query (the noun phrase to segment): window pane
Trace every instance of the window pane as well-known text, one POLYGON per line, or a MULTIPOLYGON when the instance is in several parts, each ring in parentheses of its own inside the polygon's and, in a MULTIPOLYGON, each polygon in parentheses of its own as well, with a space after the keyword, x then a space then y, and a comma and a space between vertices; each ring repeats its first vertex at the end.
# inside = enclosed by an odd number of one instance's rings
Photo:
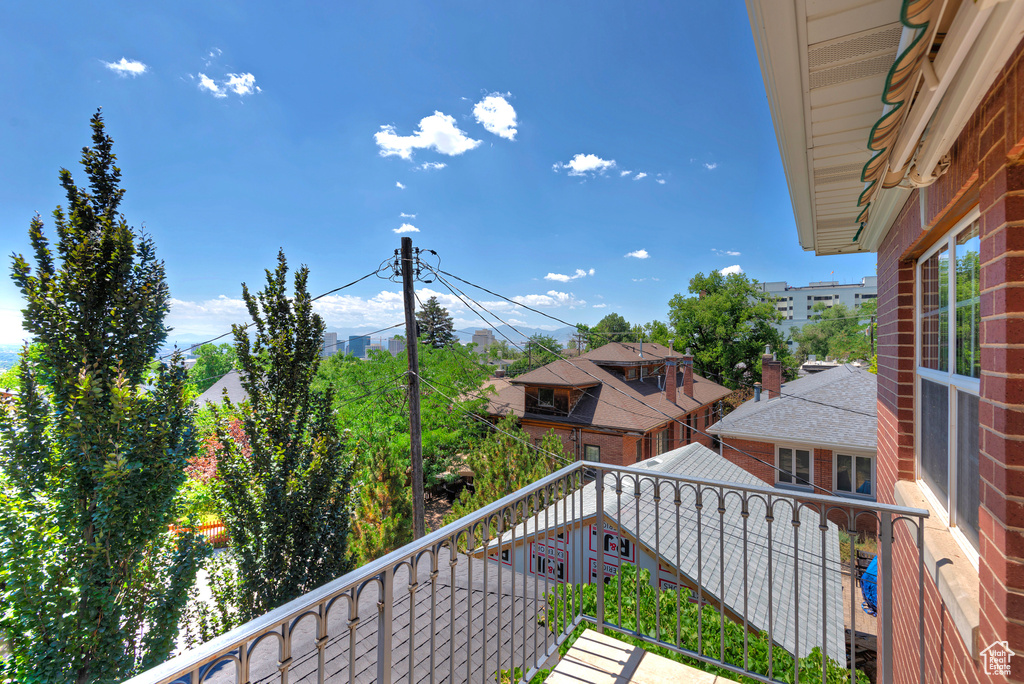
POLYGON ((852 492, 852 457, 847 455, 837 454, 836 473, 836 487, 837 491, 852 492))
POLYGON ((871 474, 871 458, 859 457, 856 460, 856 493, 863 494, 869 496, 873 495, 871 474))
POLYGON ((949 254, 947 249, 943 249, 925 261, 921 268, 921 285, 922 291, 921 314, 922 341, 921 356, 921 365, 927 368, 943 371, 948 371, 948 321, 949 317, 948 270, 949 254))
POLYGON ((920 461, 922 478, 944 506, 948 505, 948 440, 949 420, 948 387, 922 379, 921 416, 921 446, 920 461))
POLYGON ((976 549, 979 548, 978 529, 978 512, 980 497, 979 466, 979 396, 957 391, 957 493, 956 500, 957 524, 976 549))
POLYGON ((806 450, 798 450, 796 452, 796 484, 805 485, 809 485, 811 482, 810 452, 806 450))
POLYGON ((793 468, 792 463, 792 450, 788 448, 779 448, 779 461, 778 465, 780 469, 778 476, 779 482, 788 483, 792 483, 791 473, 793 468))
POLYGON ((956 368, 955 373, 972 377, 980 377, 980 324, 981 320, 980 307, 980 245, 979 222, 977 220, 956 236, 956 368))
POLYGON ((643 459, 643 439, 642 437, 636 441, 636 461, 639 462, 643 459))
POLYGON ((600 450, 599 446, 593 445, 584 445, 584 459, 588 461, 596 462, 600 462, 600 450))

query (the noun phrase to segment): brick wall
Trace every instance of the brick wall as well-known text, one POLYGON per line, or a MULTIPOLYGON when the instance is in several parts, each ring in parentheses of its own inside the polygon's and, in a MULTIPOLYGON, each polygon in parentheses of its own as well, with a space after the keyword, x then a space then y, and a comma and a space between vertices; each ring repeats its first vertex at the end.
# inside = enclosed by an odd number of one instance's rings
MULTIPOLYGON (((914 310, 914 255, 923 242, 938 237, 931 228, 943 233, 945 224, 975 191, 981 213, 981 299, 980 486, 979 646, 1006 639, 1014 652, 1024 653, 1024 323, 1024 117, 1024 50, 1019 46, 951 149, 951 169, 925 192, 922 212, 919 191, 915 191, 880 247, 878 257, 878 477, 880 499, 892 502, 893 482, 914 477, 914 310)), ((930 577, 925 581, 927 682, 990 682, 953 625, 930 577)), ((916 554, 906 533, 897 534, 894 581, 895 605, 917 605, 916 554)), ((918 647, 917 616, 908 611, 896 611, 897 681, 915 681, 918 647)), ((1024 681, 1024 665, 1014 659, 1011 681, 1024 681)))
POLYGON ((727 438, 723 440, 722 454, 725 458, 756 476, 771 486, 775 486, 775 472, 773 466, 775 461, 774 444, 770 443, 737 439, 727 438), (750 456, 756 457, 765 463, 760 462, 750 456))

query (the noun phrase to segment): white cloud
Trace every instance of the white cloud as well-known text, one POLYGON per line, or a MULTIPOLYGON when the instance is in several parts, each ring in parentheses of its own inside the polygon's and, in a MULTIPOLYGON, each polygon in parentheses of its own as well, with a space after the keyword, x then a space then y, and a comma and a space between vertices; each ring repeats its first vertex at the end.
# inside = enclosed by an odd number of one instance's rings
POLYGON ((720 270, 721 275, 739 274, 744 272, 740 265, 736 264, 731 266, 726 267, 720 270))
POLYGON ((532 307, 545 306, 568 306, 572 307, 585 305, 587 301, 575 298, 574 294, 551 290, 544 294, 537 294, 513 296, 511 299, 517 303, 532 307))
POLYGON ((548 273, 543 279, 561 282, 567 282, 588 276, 588 275, 593 276, 596 270, 592 268, 588 271, 583 269, 576 269, 574 274, 570 275, 555 273, 548 273))
POLYGON ((666 180, 662 179, 657 179, 656 182, 663 185, 666 183, 666 180))
POLYGON ((632 282, 643 282, 647 280, 647 278, 632 278, 632 282))
POLYGON ((630 170, 623 170, 621 171, 620 172, 620 177, 624 177, 629 175, 633 172, 630 170))
POLYGON ((600 303, 602 304, 598 304, 592 305, 592 308, 599 309, 605 308, 607 307, 607 303, 600 303))
POLYGON ((703 163, 704 168, 708 170, 713 170, 717 168, 718 164, 716 162, 713 162, 709 163, 703 163))
POLYGON ((649 253, 644 249, 640 249, 623 255, 628 258, 646 259, 649 258, 649 253))
POLYGON ((146 73, 149 67, 140 61, 134 60, 129 60, 123 57, 117 62, 102 62, 106 67, 121 76, 137 76, 146 73))
POLYGON ((211 92, 215 97, 220 98, 227 97, 227 93, 212 79, 203 73, 199 73, 199 89, 211 92))
POLYGON ((711 251, 718 256, 740 256, 741 254, 739 251, 723 250, 712 248, 711 251))
POLYGON ((224 85, 229 90, 240 96, 250 95, 256 92, 261 92, 261 89, 255 85, 255 78, 253 74, 249 73, 238 74, 228 73, 228 79, 224 85))
POLYGON ((439 170, 444 168, 447 166, 445 163, 437 162, 425 162, 419 166, 420 169, 425 170, 439 170))
POLYGON ((416 218, 416 214, 408 214, 403 212, 399 214, 401 218, 407 218, 414 219, 416 218))
POLYGON ((24 340, 28 340, 30 337, 29 333, 22 328, 23 315, 21 311, 17 309, 6 309, 0 309, 0 344, 21 344, 24 340))
POLYGON ((573 176, 583 176, 591 173, 596 174, 602 174, 607 170, 615 167, 617 163, 613 160, 605 160, 593 154, 576 154, 567 164, 557 163, 553 165, 553 170, 557 171, 564 168, 569 169, 568 175, 573 176))
POLYGON ((396 187, 403 190, 407 187, 406 186, 400 182, 396 182, 396 187))
POLYGON ((648 174, 644 172, 639 172, 634 176, 633 180, 640 180, 646 177, 647 177, 648 174))
POLYGON ((454 117, 435 111, 433 114, 421 120, 417 131, 407 136, 398 136, 393 125, 384 125, 374 136, 376 143, 379 147, 381 156, 398 156, 404 159, 411 159, 414 149, 432 149, 450 156, 459 155, 478 146, 482 141, 471 139, 457 127, 454 117))
POLYGON ((399 234, 418 232, 421 231, 417 228, 408 223, 404 223, 398 228, 393 230, 394 233, 399 234))
POLYGON ((474 105, 473 113, 477 122, 483 125, 486 130, 494 134, 509 140, 514 140, 517 133, 517 116, 515 111, 505 98, 510 94, 493 93, 474 105))

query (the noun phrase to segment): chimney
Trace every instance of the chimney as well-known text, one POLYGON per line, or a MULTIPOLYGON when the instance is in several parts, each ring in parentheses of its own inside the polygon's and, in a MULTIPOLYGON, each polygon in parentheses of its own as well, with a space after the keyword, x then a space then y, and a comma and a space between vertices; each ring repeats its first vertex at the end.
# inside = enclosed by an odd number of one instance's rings
POLYGON ((769 400, 780 396, 781 392, 782 376, 781 362, 776 359, 775 355, 769 352, 770 348, 766 346, 765 353, 762 358, 762 384, 763 388, 768 394, 769 400))
POLYGON ((756 382, 754 385, 754 401, 759 403, 760 399, 762 390, 762 383, 756 382))
POLYGON ((689 348, 687 348, 685 353, 682 358, 683 374, 683 394, 691 398, 694 397, 693 362, 693 357, 689 348))
POLYGON ((665 398, 668 402, 675 403, 677 398, 676 394, 677 388, 677 366, 675 357, 667 357, 665 361, 665 398))

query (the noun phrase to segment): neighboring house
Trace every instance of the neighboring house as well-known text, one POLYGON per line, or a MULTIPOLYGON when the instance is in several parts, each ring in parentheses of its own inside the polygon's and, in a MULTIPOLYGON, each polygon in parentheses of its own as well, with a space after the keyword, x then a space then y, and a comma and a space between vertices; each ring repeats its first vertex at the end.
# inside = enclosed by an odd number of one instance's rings
MULTIPOLYGON (((923 536, 925 614, 928 636, 923 657, 918 646, 916 610, 900 610, 901 601, 916 603, 919 590, 914 539, 901 529, 894 541, 894 661, 897 681, 918 681, 917 664, 924 657, 924 682, 1007 681, 988 669, 979 655, 995 642, 1007 651, 1024 651, 1024 371, 1024 2, 830 0, 824 3, 747 0, 751 23, 791 196, 801 247, 821 255, 855 252, 878 253, 878 411, 877 496, 880 501, 930 509, 923 536)), ((1024 664, 1013 663, 1008 679, 1024 682, 1024 664)))
POLYGON ((693 373, 692 355, 679 356, 662 344, 610 343, 571 360, 559 360, 507 381, 490 400, 487 409, 494 420, 511 413, 519 418, 522 428, 538 441, 551 429, 560 437, 566 450, 579 459, 622 465, 632 464, 692 442, 700 442, 710 446, 712 440, 699 434, 713 422, 714 404, 730 394, 730 390, 693 373))
POLYGON ((241 383, 239 372, 232 369, 198 397, 195 401, 197 406, 204 407, 208 401, 218 405, 222 403, 225 389, 228 397, 233 404, 238 404, 246 400, 248 396, 241 383))
MULTIPOLYGON (((846 653, 837 529, 830 524, 823 537, 817 512, 805 507, 799 512, 800 526, 793 526, 777 509, 778 520, 769 536, 763 498, 751 496, 750 513, 744 523, 737 489, 724 489, 727 504, 723 519, 715 512, 703 515, 696 508, 693 488, 682 487, 678 508, 669 488, 658 503, 651 495, 635 498, 632 476, 623 477, 620 503, 612 476, 605 478, 603 499, 604 531, 600 542, 597 538, 597 505, 595 481, 587 484, 564 502, 560 500, 489 545, 488 558, 520 573, 568 583, 597 582, 598 560, 603 559, 606 583, 627 562, 650 572, 651 584, 667 590, 681 586, 691 591, 693 598, 719 608, 724 576, 724 613, 742 625, 745 614, 751 630, 767 632, 771 623, 774 641, 802 658, 822 642, 822 615, 827 615, 828 653, 846 653), (575 511, 571 532, 558 523, 569 509, 575 511), (801 552, 798 567, 793 564, 794 529, 801 552), (794 584, 800 597, 799 614, 794 614, 794 584), (819 551, 825 539, 825 564, 819 551), (774 548, 762 542, 772 537, 774 548), (823 579, 828 586, 823 600, 823 579)), ((653 472, 764 488, 761 480, 700 444, 690 444, 634 466, 653 472)), ((642 492, 654 485, 641 480, 642 492)), ((719 505, 708 502, 704 506, 713 511, 719 505)), ((717 501, 713 494, 703 495, 717 501)))
MULTIPOLYGON (((763 375, 761 392, 709 428, 708 432, 720 438, 722 455, 770 485, 875 501, 875 466, 877 446, 876 377, 866 370, 847 364, 780 385, 781 372, 772 372, 780 363, 767 355, 762 361, 763 375)), ((830 519, 845 529, 848 525, 846 512, 836 510, 830 519)), ((873 521, 865 518, 857 521, 857 529, 875 529, 873 521)))

